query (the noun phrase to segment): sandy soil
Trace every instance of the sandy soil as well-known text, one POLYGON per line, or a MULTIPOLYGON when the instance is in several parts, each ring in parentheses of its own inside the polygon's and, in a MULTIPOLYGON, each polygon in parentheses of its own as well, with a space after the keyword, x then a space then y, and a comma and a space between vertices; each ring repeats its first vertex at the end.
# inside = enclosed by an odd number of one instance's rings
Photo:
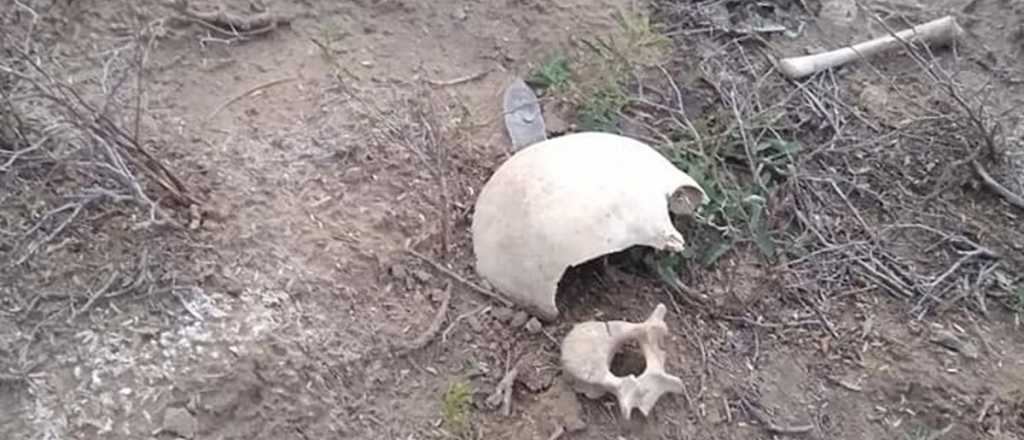
MULTIPOLYGON (((159 156, 195 191, 213 202, 218 211, 193 230, 129 229, 137 221, 114 208, 98 213, 105 219, 70 232, 65 245, 47 255, 60 263, 48 273, 29 267, 5 288, 74 291, 110 273, 144 273, 155 289, 97 302, 71 319, 59 299, 53 313, 0 313, 0 353, 27 376, 0 381, 0 433, 7 439, 178 438, 211 439, 415 439, 451 437, 442 424, 445 391, 456 382, 471 385, 471 437, 493 439, 546 439, 561 426, 584 427, 562 438, 778 438, 743 405, 754 401, 782 431, 809 425, 805 438, 1012 439, 1024 435, 1024 347, 1015 313, 1000 310, 985 319, 964 308, 911 320, 911 304, 870 290, 829 300, 827 309, 814 311, 784 293, 783 280, 750 249, 739 247, 709 269, 690 268, 691 285, 717 300, 721 316, 744 316, 751 307, 764 313, 762 321, 712 319, 675 303, 669 310, 668 368, 685 380, 687 395, 666 397, 650 417, 621 421, 613 400, 590 401, 567 390, 560 381, 557 342, 578 321, 591 318, 640 320, 671 297, 661 282, 616 266, 586 269, 565 284, 562 320, 534 333, 523 327, 526 317, 481 297, 403 250, 407 245, 474 280, 468 233, 474 194, 511 149, 500 122, 503 86, 554 54, 580 51, 579 38, 616 33, 612 12, 631 5, 628 1, 326 1, 282 1, 216 2, 241 13, 265 7, 292 20, 264 35, 236 41, 189 22, 168 21, 148 53, 141 130, 159 156), (453 297, 442 332, 431 344, 407 357, 394 357, 391 346, 423 333, 448 289, 453 297), (516 360, 522 367, 509 418, 486 405, 485 399, 516 360), (426 124, 437 128, 446 154, 448 209, 424 153, 437 146, 423 141, 426 124), (977 351, 971 357, 931 342, 944 331, 951 331, 977 351), (448 219, 451 250, 442 251, 442 215, 448 219), (452 86, 435 84, 472 76, 452 86)), ((82 1, 31 4, 59 32, 53 48, 79 60, 67 73, 99 95, 107 74, 130 69, 130 60, 117 58, 117 48, 125 44, 126 25, 175 16, 174 10, 155 3, 82 1)), ((987 30, 991 26, 1021 29, 1021 7, 978 0, 965 25, 991 46, 1010 107, 1024 98, 1018 77, 1020 42, 987 30)), ((783 48, 819 47, 864 38, 863 21, 847 21, 835 2, 827 2, 802 39, 783 48)), ((883 120, 887 107, 862 92, 869 118, 883 120)), ((869 75, 854 73, 844 78, 866 89, 873 84, 869 75)), ((195 0, 198 10, 215 3, 195 0)))

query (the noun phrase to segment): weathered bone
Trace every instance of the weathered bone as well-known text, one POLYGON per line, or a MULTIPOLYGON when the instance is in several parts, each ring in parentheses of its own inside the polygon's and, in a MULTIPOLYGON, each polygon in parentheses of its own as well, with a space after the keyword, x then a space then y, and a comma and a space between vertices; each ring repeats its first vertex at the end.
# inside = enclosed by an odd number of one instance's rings
POLYGON ((900 40, 909 42, 920 41, 936 46, 950 43, 964 33, 953 16, 946 16, 896 33, 893 35, 887 35, 863 42, 851 46, 817 54, 795 57, 784 58, 778 62, 778 68, 784 75, 792 79, 798 79, 826 69, 843 65, 862 58, 868 58, 899 47, 903 44, 900 40))
POLYGON ((665 372, 665 353, 660 344, 668 330, 664 320, 666 309, 663 304, 658 304, 648 319, 640 324, 623 321, 610 321, 606 322, 590 321, 576 324, 563 341, 561 356, 562 365, 574 389, 592 399, 599 398, 608 393, 614 394, 619 403, 621 414, 628 421, 634 408, 639 409, 646 418, 664 393, 681 393, 683 388, 682 380, 665 372), (646 367, 641 376, 629 375, 622 377, 615 376, 610 369, 612 359, 621 346, 631 340, 637 340, 645 357, 646 367))
POLYGON ((690 214, 709 199, 703 189, 690 177, 649 146, 634 139, 607 133, 583 132, 552 138, 530 145, 516 153, 498 168, 481 190, 474 209, 472 235, 477 272, 510 300, 549 322, 559 316, 555 300, 558 284, 566 268, 637 245, 682 251, 686 242, 673 225, 669 213, 690 214))

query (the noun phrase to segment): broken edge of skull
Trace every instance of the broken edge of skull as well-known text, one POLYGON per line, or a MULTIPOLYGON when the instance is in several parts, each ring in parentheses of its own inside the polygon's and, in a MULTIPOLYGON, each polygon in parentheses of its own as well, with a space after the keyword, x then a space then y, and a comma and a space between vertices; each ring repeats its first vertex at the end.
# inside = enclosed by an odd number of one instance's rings
POLYGON ((683 388, 681 379, 666 372, 665 367, 666 354, 660 345, 668 331, 664 319, 666 307, 659 303, 648 319, 640 324, 623 321, 589 321, 576 324, 563 341, 561 351, 562 366, 575 390, 594 400, 610 392, 616 397, 623 417, 628 421, 633 410, 638 408, 646 418, 664 393, 681 393, 683 388), (631 341, 636 341, 642 350, 646 363, 646 369, 638 376, 630 374, 623 377, 616 376, 611 370, 612 359, 622 346, 631 341))
POLYGON ((649 145, 627 137, 608 133, 582 132, 562 136, 535 143, 517 152, 498 167, 482 188, 475 205, 471 227, 476 271, 502 294, 549 323, 559 315, 555 300, 558 284, 567 269, 598 257, 639 245, 678 252, 684 249, 685 241, 672 222, 670 214, 688 215, 710 200, 700 185, 649 145))

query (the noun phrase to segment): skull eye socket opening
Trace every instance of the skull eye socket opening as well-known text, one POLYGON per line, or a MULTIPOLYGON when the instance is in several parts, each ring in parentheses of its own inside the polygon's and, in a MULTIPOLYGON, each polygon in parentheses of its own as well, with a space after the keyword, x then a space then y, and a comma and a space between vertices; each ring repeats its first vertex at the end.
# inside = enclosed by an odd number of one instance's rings
POLYGON ((610 371, 617 377, 624 377, 630 375, 639 376, 646 370, 646 360, 637 342, 630 340, 619 347, 613 356, 610 365, 610 371))

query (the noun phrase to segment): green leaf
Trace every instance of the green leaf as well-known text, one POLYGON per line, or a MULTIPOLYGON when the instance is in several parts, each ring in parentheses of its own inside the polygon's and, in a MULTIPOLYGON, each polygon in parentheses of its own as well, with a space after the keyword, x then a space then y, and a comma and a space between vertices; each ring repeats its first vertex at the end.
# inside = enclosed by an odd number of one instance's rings
POLYGON ((689 246, 679 253, 683 258, 690 259, 697 257, 697 250, 692 246, 689 246))
POLYGON ((721 257, 731 249, 734 244, 732 240, 724 239, 718 242, 707 251, 702 259, 702 264, 706 267, 713 265, 721 257))
POLYGON ((800 143, 793 141, 787 141, 780 139, 771 139, 767 142, 771 144, 774 149, 780 153, 788 155, 793 154, 801 150, 802 148, 800 143))
POLYGON ((758 227, 754 232, 753 238, 763 256, 770 259, 775 256, 775 245, 767 232, 763 227, 758 227))
POLYGON ((765 202, 762 197, 753 195, 746 198, 744 202, 752 205, 752 210, 750 218, 750 230, 754 241, 763 256, 769 259, 775 257, 775 246, 767 230, 765 222, 762 215, 764 210, 765 202))

